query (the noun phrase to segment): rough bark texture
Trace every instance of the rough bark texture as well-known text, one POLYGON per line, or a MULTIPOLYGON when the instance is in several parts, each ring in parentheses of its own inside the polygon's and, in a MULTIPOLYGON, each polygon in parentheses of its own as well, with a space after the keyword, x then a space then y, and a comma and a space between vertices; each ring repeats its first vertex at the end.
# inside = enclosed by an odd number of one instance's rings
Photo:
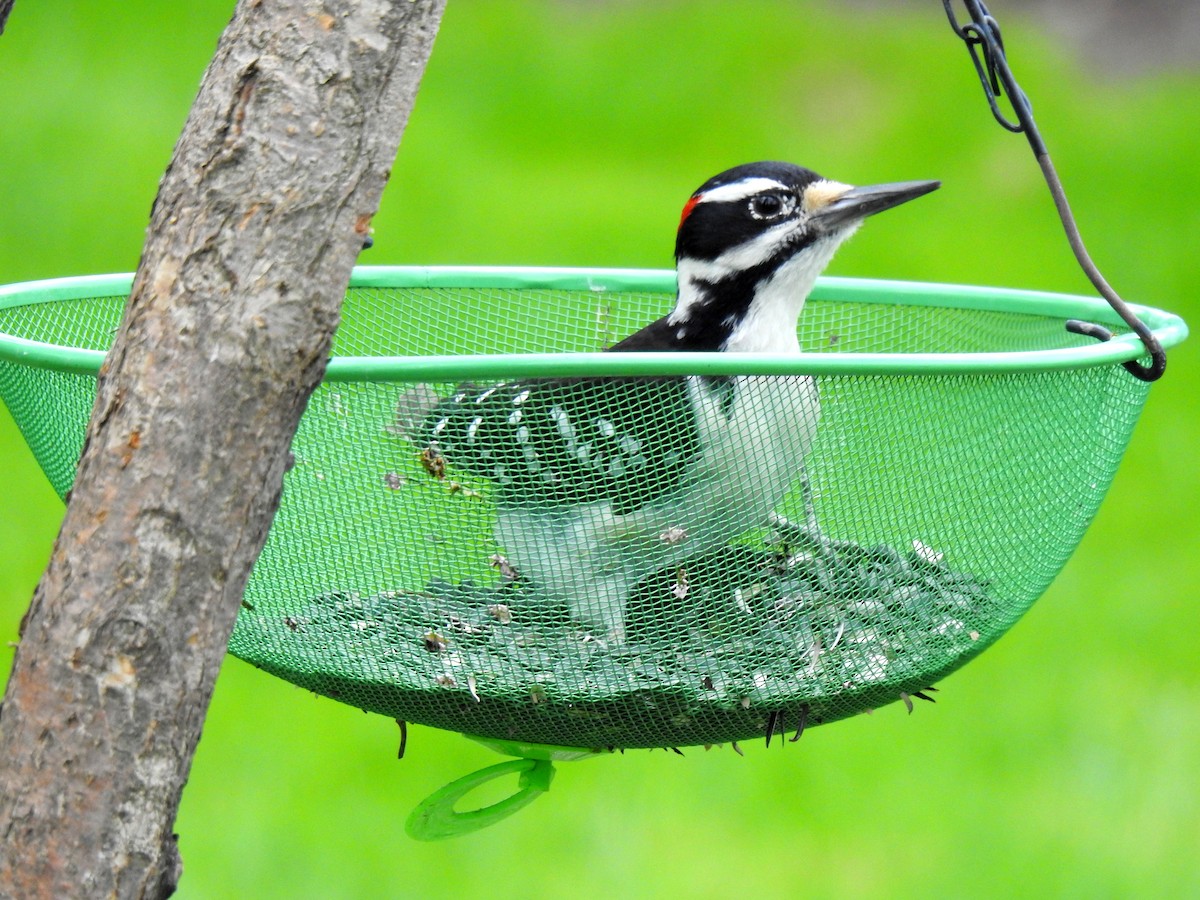
POLYGON ((346 283, 387 178, 441 16, 443 0, 242 0, 223 36, 160 188, 126 315, 104 369, 78 476, 52 557, 26 616, 0 719, 0 897, 165 896, 172 893, 181 868, 171 827, 243 589, 278 505, 291 437, 324 368, 346 283))

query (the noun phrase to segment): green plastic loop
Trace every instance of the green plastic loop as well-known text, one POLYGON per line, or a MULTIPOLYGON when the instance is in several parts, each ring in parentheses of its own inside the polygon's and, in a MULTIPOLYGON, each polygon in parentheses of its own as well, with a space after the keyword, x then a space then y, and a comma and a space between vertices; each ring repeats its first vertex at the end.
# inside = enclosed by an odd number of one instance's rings
POLYGON ((406 833, 415 840, 434 841, 461 836, 493 825, 523 808, 549 789, 554 773, 553 763, 548 760, 523 758, 508 761, 485 768, 453 781, 436 791, 420 803, 409 816, 406 823, 406 833), (514 773, 520 773, 517 792, 493 805, 466 812, 457 812, 454 807, 466 794, 490 781, 514 773))

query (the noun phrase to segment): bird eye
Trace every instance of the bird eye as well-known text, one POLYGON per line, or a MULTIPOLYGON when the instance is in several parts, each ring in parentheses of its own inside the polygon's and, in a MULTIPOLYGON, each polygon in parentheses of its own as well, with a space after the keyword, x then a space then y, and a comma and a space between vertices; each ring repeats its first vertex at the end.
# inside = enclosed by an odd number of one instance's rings
POLYGON ((775 192, 756 195, 750 200, 749 209, 752 216, 757 219, 773 219, 789 214, 794 207, 794 201, 790 202, 788 197, 782 193, 775 192))

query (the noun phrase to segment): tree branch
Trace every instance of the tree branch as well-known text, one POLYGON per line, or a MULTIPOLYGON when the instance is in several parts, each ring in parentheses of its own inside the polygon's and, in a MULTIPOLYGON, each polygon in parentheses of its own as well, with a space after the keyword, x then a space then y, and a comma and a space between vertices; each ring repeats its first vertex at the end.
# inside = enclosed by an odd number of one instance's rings
POLYGON ((121 327, 102 371, 92 421, 62 528, 25 620, 0 719, 0 896, 167 896, 181 873, 171 827, 242 592, 278 505, 291 437, 324 368, 349 274, 379 201, 438 26, 445 0, 277 0, 242 0, 218 47, 155 200, 145 248, 121 327))

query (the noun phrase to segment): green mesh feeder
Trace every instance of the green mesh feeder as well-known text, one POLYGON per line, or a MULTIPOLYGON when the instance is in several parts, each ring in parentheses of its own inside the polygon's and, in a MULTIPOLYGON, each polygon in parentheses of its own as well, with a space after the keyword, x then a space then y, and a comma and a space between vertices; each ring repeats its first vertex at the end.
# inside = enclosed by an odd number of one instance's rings
MULTIPOLYGON (((416 836, 439 837, 480 827, 508 814, 549 787, 552 761, 623 749, 718 744, 791 733, 920 694, 1001 637, 1041 594, 1074 551, 1109 486, 1150 388, 1122 367, 1146 354, 1142 343, 1100 299, 1015 290, 832 278, 820 279, 800 320, 801 356, 774 357, 737 354, 606 354, 598 352, 671 308, 676 288, 672 271, 360 267, 351 282, 327 375, 301 421, 278 515, 249 583, 229 651, 298 686, 391 718, 462 732, 521 759, 484 770, 433 795, 409 820, 416 836), (822 412, 802 468, 770 517, 723 545, 646 575, 625 602, 626 639, 606 641, 509 564, 495 536, 499 484, 461 471, 427 442, 420 424, 433 405, 463 384, 574 376, 814 375, 822 412), (495 807, 459 814, 453 804, 479 782, 518 773, 521 790, 495 807), (1102 324, 1116 333, 1103 344, 1063 328, 1069 318, 1102 324)), ((0 287, 0 393, 58 494, 65 495, 72 483, 94 396, 95 376, 121 315, 131 276, 99 276, 0 287)), ((1184 339, 1185 323, 1164 311, 1134 308, 1164 347, 1184 339)), ((748 478, 771 459, 750 459, 748 478)))

